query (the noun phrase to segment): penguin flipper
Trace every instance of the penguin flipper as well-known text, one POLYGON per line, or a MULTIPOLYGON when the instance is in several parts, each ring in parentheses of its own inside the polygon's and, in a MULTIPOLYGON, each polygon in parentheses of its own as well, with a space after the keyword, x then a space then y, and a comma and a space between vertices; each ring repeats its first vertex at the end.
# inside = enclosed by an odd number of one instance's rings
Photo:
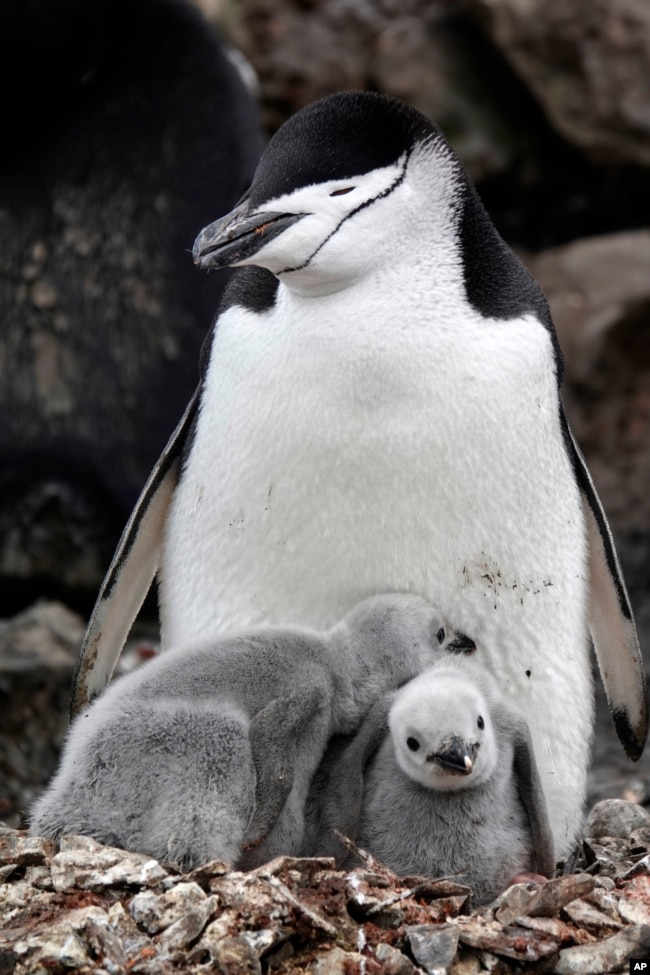
POLYGON ((525 720, 505 707, 499 720, 508 725, 508 732, 514 747, 514 771, 517 779, 520 796, 529 820, 537 872, 551 879, 554 875, 556 864, 553 834, 550 823, 547 804, 535 758, 529 730, 525 720))
POLYGON ((176 483, 179 459, 198 406, 199 394, 196 390, 180 422, 172 435, 150 475, 122 534, 112 561, 101 587, 86 630, 72 684, 70 712, 72 719, 100 694, 109 681, 131 626, 146 596, 158 568, 162 533, 169 505, 176 483))
POLYGON ((315 687, 276 699, 261 710, 250 722, 249 738, 256 778, 254 807, 244 838, 243 849, 252 849, 260 845, 267 837, 275 825, 293 787, 298 749, 308 725, 323 712, 324 696, 320 686, 315 687))
POLYGON ((632 611, 610 529, 599 499, 581 453, 573 437, 563 412, 564 433, 575 474, 582 495, 587 531, 589 584, 588 623, 608 703, 618 736, 628 756, 635 761, 639 759, 644 749, 648 731, 648 703, 645 671, 632 611))
POLYGON ((338 833, 355 843, 362 810, 364 787, 364 773, 369 760, 388 734, 388 714, 395 697, 395 692, 391 692, 375 702, 358 731, 343 749, 331 748, 314 780, 314 789, 316 793, 318 821, 311 839, 310 848, 303 855, 334 857, 340 867, 349 855, 349 851, 340 840, 338 833))

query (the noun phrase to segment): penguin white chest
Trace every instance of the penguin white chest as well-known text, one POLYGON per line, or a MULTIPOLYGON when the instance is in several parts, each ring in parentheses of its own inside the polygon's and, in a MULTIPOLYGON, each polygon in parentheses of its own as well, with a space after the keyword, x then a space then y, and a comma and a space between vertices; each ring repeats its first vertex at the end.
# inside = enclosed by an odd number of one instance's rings
POLYGON ((415 304, 398 321, 382 317, 381 308, 355 307, 354 295, 344 305, 338 295, 312 304, 311 314, 293 315, 294 296, 282 295, 268 314, 232 309, 220 318, 192 451, 175 497, 168 525, 162 572, 163 639, 169 644, 187 643, 207 632, 264 621, 332 626, 350 606, 373 591, 408 590, 428 595, 457 617, 461 587, 474 586, 503 602, 507 586, 524 590, 555 583, 555 540, 545 553, 544 538, 579 516, 575 489, 558 505, 556 478, 573 485, 558 434, 557 402, 549 336, 535 320, 490 323, 476 315, 476 321, 423 320, 415 304))
POLYGON ((549 801, 558 850, 564 850, 572 840, 584 792, 591 723, 591 681, 586 632, 585 530, 579 493, 563 443, 551 337, 533 316, 503 322, 483 318, 466 305, 426 303, 431 313, 425 317, 415 301, 404 300, 399 319, 386 315, 380 293, 372 303, 319 298, 307 314, 290 314, 281 287, 275 308, 262 315, 234 307, 220 317, 193 444, 167 520, 160 584, 163 646, 183 646, 219 631, 265 622, 329 628, 360 600, 376 592, 410 591, 430 599, 455 628, 475 638, 483 661, 505 693, 516 697, 527 715, 549 801))

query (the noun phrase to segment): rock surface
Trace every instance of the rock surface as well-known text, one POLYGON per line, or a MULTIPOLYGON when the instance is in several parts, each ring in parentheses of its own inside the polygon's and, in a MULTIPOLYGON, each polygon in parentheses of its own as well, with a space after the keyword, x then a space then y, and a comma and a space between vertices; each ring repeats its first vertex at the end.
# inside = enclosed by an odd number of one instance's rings
POLYGON ((571 424, 581 447, 613 529, 619 532, 635 530, 650 531, 650 325, 650 231, 636 231, 585 239, 526 259, 528 266, 546 293, 565 358, 564 396, 571 424))
POLYGON ((523 149, 530 127, 513 94, 510 74, 462 8, 441 0, 377 0, 356 4, 345 0, 331 0, 327 4, 285 0, 241 0, 215 5, 209 0, 196 0, 209 16, 213 16, 253 65, 259 78, 262 119, 267 130, 273 133, 288 116, 306 104, 332 92, 345 89, 371 89, 399 97, 421 110, 443 127, 475 180, 503 171, 523 149))
POLYGON ((563 0, 471 0, 472 6, 480 12, 493 38, 514 68, 542 104, 552 123, 565 138, 599 161, 628 162, 650 166, 650 7, 645 0, 584 0, 568 3, 563 0))

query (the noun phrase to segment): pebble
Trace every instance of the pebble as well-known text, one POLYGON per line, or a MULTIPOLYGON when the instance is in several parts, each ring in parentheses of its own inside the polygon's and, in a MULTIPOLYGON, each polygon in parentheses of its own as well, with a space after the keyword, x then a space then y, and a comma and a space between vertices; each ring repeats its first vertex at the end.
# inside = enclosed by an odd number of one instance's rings
POLYGON ((54 890, 61 891, 77 889, 95 890, 124 885, 154 886, 167 876, 167 871, 155 860, 144 855, 104 846, 88 837, 62 837, 61 851, 53 856, 51 862, 51 873, 54 890))
POLYGON ((382 975, 415 975, 417 969, 413 964, 401 951, 386 943, 380 943, 375 950, 375 955, 382 965, 382 975))
POLYGON ((650 950, 650 928, 646 925, 633 925, 607 939, 588 945, 582 945, 560 951, 560 958, 554 969, 555 975, 602 975, 622 968, 633 955, 646 956, 650 950))
POLYGON ((135 895, 131 900, 128 906, 129 913, 138 926, 142 928, 150 934, 156 934, 177 921, 184 915, 203 904, 206 900, 206 894, 196 882, 178 884, 168 892, 159 895, 149 891, 135 895))
POLYGON ((589 838, 598 839, 605 837, 614 837, 625 839, 635 830, 642 828, 650 828, 650 813, 643 807, 636 803, 621 799, 605 799, 595 805, 589 815, 584 830, 584 835, 589 838))
POLYGON ((406 926, 405 931, 415 960, 430 975, 439 975, 446 972, 453 961, 457 950, 459 938, 459 931, 456 925, 450 923, 443 925, 428 925, 406 926))

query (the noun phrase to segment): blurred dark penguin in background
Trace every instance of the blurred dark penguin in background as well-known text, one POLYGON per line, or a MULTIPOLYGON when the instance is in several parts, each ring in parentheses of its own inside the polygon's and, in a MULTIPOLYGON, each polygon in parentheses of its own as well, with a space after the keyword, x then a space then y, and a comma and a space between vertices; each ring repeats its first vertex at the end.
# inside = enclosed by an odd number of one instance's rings
POLYGON ((37 595, 55 595, 74 603, 73 591, 93 597, 134 499, 194 388, 200 347, 226 281, 223 275, 197 276, 189 251, 199 230, 218 213, 227 212, 249 184, 263 143, 256 102, 226 48, 198 12, 183 0, 5 0, 0 11, 0 75, 5 93, 0 156, 0 550, 0 615, 10 615, 37 595))

